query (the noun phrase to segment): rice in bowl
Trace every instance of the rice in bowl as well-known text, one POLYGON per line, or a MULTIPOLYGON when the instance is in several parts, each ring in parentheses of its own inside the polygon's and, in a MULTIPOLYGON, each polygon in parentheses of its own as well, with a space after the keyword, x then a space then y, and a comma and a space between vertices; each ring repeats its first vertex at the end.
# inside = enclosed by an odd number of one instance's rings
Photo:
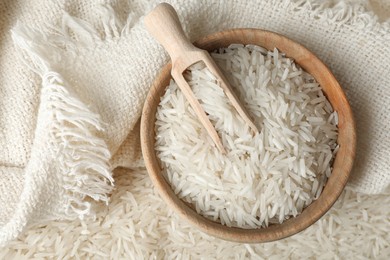
POLYGON ((271 52, 254 45, 232 45, 211 54, 230 82, 240 99, 252 116, 260 132, 253 135, 232 106, 210 72, 200 64, 195 64, 185 76, 219 134, 227 153, 223 155, 217 150, 187 101, 175 83, 171 81, 157 108, 156 121, 156 137, 155 150, 161 162, 163 174, 177 196, 192 205, 197 212, 207 218, 228 226, 244 228, 257 228, 267 226, 271 223, 280 223, 289 218, 296 216, 307 206, 319 196, 332 170, 331 165, 337 149, 337 115, 312 76, 302 70, 290 59, 279 53, 277 49, 271 52))

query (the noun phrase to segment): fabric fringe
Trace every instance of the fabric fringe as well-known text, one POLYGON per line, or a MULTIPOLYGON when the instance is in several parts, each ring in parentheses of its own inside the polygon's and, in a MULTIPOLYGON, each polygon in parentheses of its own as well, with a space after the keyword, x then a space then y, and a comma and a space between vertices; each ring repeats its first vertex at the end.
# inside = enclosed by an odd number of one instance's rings
POLYGON ((390 22, 379 22, 378 17, 373 12, 369 12, 364 4, 358 1, 339 1, 333 4, 331 1, 303 0, 286 0, 279 2, 283 6, 292 8, 292 10, 308 15, 328 23, 332 23, 338 26, 349 26, 353 25, 354 29, 359 28, 363 29, 368 32, 373 31, 373 33, 378 34, 387 39, 390 39, 389 33, 390 29, 390 22))
MULTIPOLYGON (((114 180, 113 180, 109 162, 111 155, 105 142, 97 136, 98 132, 104 130, 99 115, 95 114, 72 93, 70 87, 59 73, 52 69, 51 64, 60 63, 60 58, 56 49, 60 46, 47 46, 53 43, 50 38, 37 31, 19 25, 12 32, 13 41, 24 51, 26 58, 31 62, 26 62, 31 69, 41 76, 42 80, 41 98, 40 102, 41 110, 38 120, 44 120, 47 125, 46 128, 48 133, 47 144, 52 156, 53 160, 57 165, 57 177, 63 188, 66 203, 63 214, 68 218, 83 217, 91 213, 91 203, 87 198, 108 203, 109 199, 108 195, 112 190, 114 180)), ((77 25, 73 23, 74 28, 80 30, 91 30, 86 25, 81 23, 77 25)), ((87 36, 83 41, 89 41, 94 39, 87 36)), ((65 42, 66 34, 60 41, 65 42)), ((58 35, 54 40, 59 41, 58 35)))
POLYGON ((137 21, 138 16, 136 14, 130 13, 125 22, 120 20, 112 6, 107 4, 108 5, 102 5, 96 10, 100 17, 99 21, 100 23, 100 27, 104 29, 100 31, 87 22, 70 15, 65 11, 62 20, 62 26, 60 31, 53 29, 53 30, 58 37, 62 37, 69 43, 85 45, 82 47, 92 47, 100 42, 118 40, 131 33, 131 29, 137 21))
POLYGON ((68 66, 62 62, 61 54, 65 52, 72 57, 77 58, 79 48, 87 48, 92 49, 105 41, 115 41, 131 33, 131 29, 137 20, 137 15, 130 14, 125 22, 120 21, 112 7, 106 4, 99 9, 102 32, 95 28, 89 23, 64 12, 60 26, 47 26, 45 33, 18 23, 12 31, 12 36, 15 43, 25 54, 25 64, 42 78, 41 102, 40 106, 44 107, 39 117, 47 121, 47 127, 49 135, 48 146, 58 165, 57 179, 63 180, 62 186, 66 193, 66 205, 64 205, 64 217, 71 219, 77 217, 81 218, 92 213, 92 205, 88 198, 98 201, 102 201, 107 204, 109 200, 108 196, 112 190, 114 181, 109 163, 111 155, 105 142, 97 136, 99 131, 104 131, 100 117, 94 113, 72 93, 72 88, 64 79, 60 72, 63 66, 68 66))

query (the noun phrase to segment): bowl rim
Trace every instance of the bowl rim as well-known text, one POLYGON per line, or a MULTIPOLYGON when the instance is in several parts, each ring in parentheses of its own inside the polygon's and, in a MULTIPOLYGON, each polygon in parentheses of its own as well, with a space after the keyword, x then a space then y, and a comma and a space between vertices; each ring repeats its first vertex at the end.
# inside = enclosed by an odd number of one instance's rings
MULTIPOLYGON (((162 175, 154 148, 155 128, 154 130, 155 114, 160 98, 159 94, 164 93, 167 85, 159 84, 170 77, 171 63, 166 64, 161 70, 154 81, 147 96, 142 112, 140 132, 142 153, 149 176, 161 197, 180 217, 207 234, 226 240, 245 243, 254 243, 275 241, 295 234, 309 227, 325 214, 337 200, 346 185, 352 169, 356 147, 356 135, 355 124, 350 106, 346 97, 335 77, 325 64, 311 52, 300 44, 280 34, 266 30, 251 28, 238 28, 210 34, 195 42, 194 45, 210 51, 219 40, 233 34, 239 42, 240 37, 248 37, 254 42, 264 37, 268 39, 265 43, 270 46, 274 45, 282 52, 286 53, 286 56, 291 57, 283 48, 279 48, 281 43, 288 48, 296 48, 300 51, 293 58, 300 66, 315 77, 333 106, 336 99, 341 105, 334 109, 343 116, 339 117, 339 136, 337 141, 340 146, 333 164, 334 168, 319 198, 315 200, 296 217, 286 220, 281 224, 271 225, 265 228, 247 229, 226 226, 208 219, 199 214, 191 207, 176 196, 169 184, 162 175), (323 74, 316 77, 310 71, 312 66, 323 74), (329 80, 327 93, 321 83, 329 80), (296 57, 301 58, 306 65, 298 61, 296 57), (340 135, 341 128, 343 132, 342 139, 340 135), (338 93, 333 94, 331 90, 338 93)), ((269 49, 265 45, 256 44, 269 49)))

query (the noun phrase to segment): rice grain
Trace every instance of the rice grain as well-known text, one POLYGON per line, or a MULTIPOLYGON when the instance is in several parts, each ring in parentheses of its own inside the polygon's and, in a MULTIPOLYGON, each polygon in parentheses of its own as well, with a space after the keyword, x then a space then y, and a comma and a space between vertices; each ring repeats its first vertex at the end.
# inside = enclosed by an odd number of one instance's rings
POLYGON ((219 153, 176 84, 171 81, 159 105, 156 115, 156 151, 162 165, 164 175, 180 198, 192 204, 195 210, 205 217, 228 226, 234 226, 244 228, 257 228, 264 227, 271 223, 279 223, 298 214, 315 199, 319 196, 331 172, 331 166, 337 150, 337 131, 338 117, 313 77, 304 71, 290 59, 276 49, 268 51, 259 46, 234 44, 211 54, 232 85, 237 95, 251 115, 260 132, 252 136, 250 130, 232 106, 212 74, 201 64, 195 64, 185 75, 188 82, 217 131, 227 152, 226 156, 219 153))

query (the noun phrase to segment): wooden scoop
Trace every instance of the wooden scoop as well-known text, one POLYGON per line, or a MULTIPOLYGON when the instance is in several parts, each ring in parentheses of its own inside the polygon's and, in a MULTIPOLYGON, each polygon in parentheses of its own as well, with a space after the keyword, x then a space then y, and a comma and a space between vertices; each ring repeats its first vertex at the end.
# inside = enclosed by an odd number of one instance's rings
POLYGON ((144 22, 148 30, 154 38, 160 42, 171 57, 172 63, 171 75, 194 110, 197 116, 217 147, 224 155, 226 152, 216 131, 202 107, 183 76, 186 69, 197 62, 203 62, 216 79, 235 109, 253 131, 255 134, 258 130, 252 121, 249 115, 240 102, 232 90, 227 79, 222 73, 207 51, 195 47, 186 37, 182 28, 176 12, 172 6, 166 3, 160 4, 144 18, 144 22))

